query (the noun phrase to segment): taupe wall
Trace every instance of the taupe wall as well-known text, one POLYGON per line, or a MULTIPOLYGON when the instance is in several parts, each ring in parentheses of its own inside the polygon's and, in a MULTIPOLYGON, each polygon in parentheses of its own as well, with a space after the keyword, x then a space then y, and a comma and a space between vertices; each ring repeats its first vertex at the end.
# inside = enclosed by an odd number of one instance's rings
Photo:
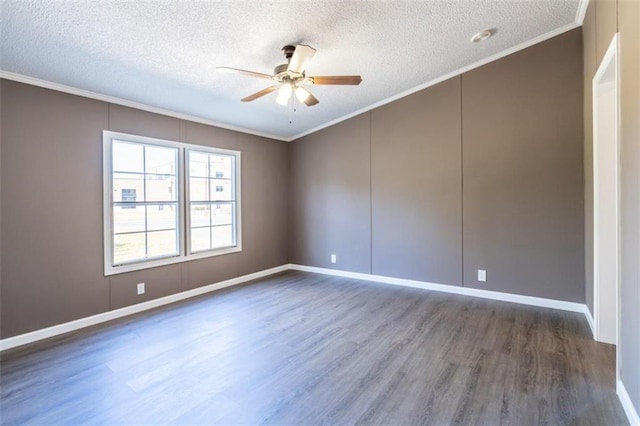
POLYGON ((464 286, 578 302, 584 302, 584 279, 582 111, 582 52, 580 30, 575 30, 464 74, 462 80, 463 154, 463 196, 464 286), (487 283, 477 282, 477 269, 487 270, 487 283))
POLYGON ((592 144, 593 134, 592 93, 592 78, 595 73, 596 63, 595 7, 592 3, 588 8, 583 23, 583 104, 584 146, 583 152, 584 174, 585 225, 585 299, 587 307, 593 312, 593 223, 593 148, 592 144))
POLYGON ((0 80, 1 100, 1 204, 2 208, 1 247, 1 334, 3 338, 171 294, 226 279, 288 263, 288 147, 286 143, 234 132, 5 80, 0 80), (102 209, 102 133, 104 129, 238 150, 242 152, 242 216, 243 252, 107 277, 103 276, 102 209), (146 295, 137 296, 134 285, 139 282, 146 282, 146 295))
POLYGON ((620 119, 620 182, 621 206, 620 210, 621 228, 620 291, 621 307, 620 340, 618 348, 621 360, 621 379, 637 411, 640 411, 640 297, 640 95, 640 3, 636 0, 600 0, 590 2, 583 26, 584 50, 584 85, 585 94, 584 101, 585 193, 590 195, 585 206, 586 226, 586 263, 587 277, 586 290, 588 306, 593 313, 593 218, 593 179, 592 166, 593 162, 592 105, 592 79, 615 33, 620 33, 620 76, 621 80, 620 119))
POLYGON ((291 263, 330 267, 330 254, 336 254, 339 268, 352 271, 369 273, 371 268, 370 254, 371 250, 370 169, 370 113, 366 113, 297 141, 290 146, 291 175, 289 184, 291 207, 290 249, 289 254, 291 263))
POLYGON ((291 149, 292 239, 291 262, 307 265, 378 274, 453 285, 460 285, 584 303, 584 269, 582 133, 582 62, 581 31, 575 30, 430 88, 294 142, 291 149), (340 259, 364 256, 369 248, 372 256, 355 266, 340 259), (371 226, 371 233, 352 233, 351 223, 371 226), (487 269, 488 279, 484 284, 476 282, 476 269, 487 269), (332 209, 323 205, 325 199, 339 199, 343 204, 332 209), (343 182, 346 176, 358 181, 357 190, 343 182), (338 252, 338 264, 329 264, 329 255, 338 252), (372 220, 369 225, 367 202, 361 197, 367 196, 372 220), (357 194, 357 207, 351 203, 351 194, 357 194), (370 181, 365 181, 370 167, 370 181))
POLYGON ((455 78, 371 111, 372 226, 372 274, 456 285, 462 284, 461 258, 462 252, 460 229, 461 219, 461 161, 460 78, 455 78))
POLYGON ((2 211, 1 241, 2 249, 2 279, 1 334, 3 338, 109 310, 109 280, 103 276, 102 217, 101 130, 108 127, 108 104, 16 83, 0 80, 2 86, 1 185, 2 211))

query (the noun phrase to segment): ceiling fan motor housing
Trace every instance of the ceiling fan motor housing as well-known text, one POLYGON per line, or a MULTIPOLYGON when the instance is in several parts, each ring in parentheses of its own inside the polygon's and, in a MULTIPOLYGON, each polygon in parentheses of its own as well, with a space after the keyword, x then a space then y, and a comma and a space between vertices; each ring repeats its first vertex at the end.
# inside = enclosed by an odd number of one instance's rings
POLYGON ((278 76, 278 75, 286 72, 288 68, 288 64, 284 63, 286 64, 281 64, 275 67, 274 70, 274 76, 278 76))
POLYGON ((301 82, 305 80, 305 76, 304 72, 300 73, 295 72, 288 69, 289 64, 282 64, 274 67, 274 74, 272 79, 280 83, 296 83, 301 82))

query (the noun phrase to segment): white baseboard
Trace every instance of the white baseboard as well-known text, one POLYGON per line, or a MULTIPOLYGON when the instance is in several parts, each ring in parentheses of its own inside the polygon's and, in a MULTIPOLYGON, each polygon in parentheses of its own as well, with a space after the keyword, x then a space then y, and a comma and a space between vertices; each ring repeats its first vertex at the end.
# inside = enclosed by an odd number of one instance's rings
POLYGON ((640 417, 630 398, 622 381, 617 381, 617 394, 620 401, 624 409, 626 415, 629 421, 631 426, 640 426, 640 417))
POLYGON ((389 284, 423 289, 463 295, 528 305, 581 313, 585 313, 585 304, 543 298, 478 289, 412 280, 389 277, 377 275, 314 267, 294 264, 290 264, 289 268, 293 270, 303 271, 357 279, 389 284))
MULTIPOLYGON (((293 264, 287 264, 276 267, 168 296, 61 324, 12 337, 0 340, 0 352, 13 348, 73 331, 158 307, 253 280, 289 270, 295 270, 336 276, 422 289, 470 296, 488 299, 575 312, 584 313, 593 334, 594 328, 594 321, 590 311, 585 304, 484 290, 383 276, 293 264)), ((640 426, 640 418, 621 380, 617 382, 617 395, 632 426, 640 426)))
POLYGON ((293 264, 286 264, 277 267, 242 276, 153 300, 122 308, 23 334, 0 340, 0 352, 6 350, 80 329, 154 308, 263 277, 288 270, 296 270, 363 280, 422 289, 476 297, 568 311, 583 313, 593 331, 593 320, 585 304, 485 290, 383 276, 293 264))
POLYGON ((595 322, 590 310, 589 309, 587 305, 585 303, 584 308, 584 312, 585 318, 586 318, 590 328, 592 335, 592 336, 595 340, 596 337, 595 330, 595 322))
POLYGON ((73 331, 154 308, 225 288, 288 270, 289 265, 282 265, 277 267, 238 277, 175 294, 145 302, 106 312, 23 334, 0 340, 0 352, 13 348, 73 331))

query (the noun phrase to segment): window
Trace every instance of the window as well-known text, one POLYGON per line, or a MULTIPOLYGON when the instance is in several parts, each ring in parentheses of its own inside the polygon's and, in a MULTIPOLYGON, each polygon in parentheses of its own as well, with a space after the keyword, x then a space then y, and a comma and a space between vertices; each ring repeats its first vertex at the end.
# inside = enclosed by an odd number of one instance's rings
POLYGON ((205 147, 112 132, 103 131, 104 155, 104 207, 105 275, 147 268, 199 258, 241 251, 239 186, 240 168, 240 152, 205 147))
POLYGON ((189 170, 190 252, 194 253, 217 248, 234 246, 236 238, 233 225, 236 208, 236 201, 234 180, 235 156, 217 153, 189 150, 188 155, 189 170))

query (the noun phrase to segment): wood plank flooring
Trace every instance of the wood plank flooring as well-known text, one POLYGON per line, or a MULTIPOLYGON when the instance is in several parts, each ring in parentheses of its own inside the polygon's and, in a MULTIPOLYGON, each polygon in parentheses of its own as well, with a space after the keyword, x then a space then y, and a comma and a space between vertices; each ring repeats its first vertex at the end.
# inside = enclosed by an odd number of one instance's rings
POLYGON ((585 318, 580 314, 299 272, 289 272, 4 353, 0 360, 1 424, 305 424, 408 424, 607 425, 628 424, 615 394, 615 348, 593 342, 585 318))

